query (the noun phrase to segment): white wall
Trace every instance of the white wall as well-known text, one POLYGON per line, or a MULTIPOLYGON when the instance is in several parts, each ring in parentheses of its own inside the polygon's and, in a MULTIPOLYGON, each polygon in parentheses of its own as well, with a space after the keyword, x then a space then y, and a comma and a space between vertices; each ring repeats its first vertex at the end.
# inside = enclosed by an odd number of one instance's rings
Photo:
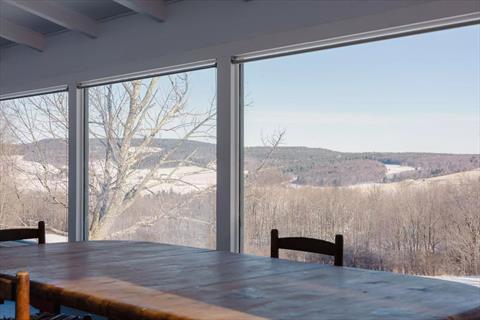
POLYGON ((480 11, 480 2, 465 0, 411 0, 317 1, 209 0, 187 0, 168 4, 168 21, 159 23, 145 16, 135 15, 119 18, 102 23, 99 39, 91 39, 75 32, 67 32, 47 37, 45 52, 39 52, 23 46, 13 46, 0 50, 0 95, 55 86, 196 61, 224 57, 271 48, 408 24, 480 11))

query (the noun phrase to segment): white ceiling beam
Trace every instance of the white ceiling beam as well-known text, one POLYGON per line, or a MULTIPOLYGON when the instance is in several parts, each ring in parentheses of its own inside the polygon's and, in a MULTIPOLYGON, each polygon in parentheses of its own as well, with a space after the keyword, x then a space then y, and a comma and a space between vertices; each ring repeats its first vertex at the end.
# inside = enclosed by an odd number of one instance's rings
POLYGON ((92 38, 96 38, 98 34, 98 24, 95 20, 62 6, 60 1, 42 0, 44 1, 28 0, 1 0, 11 5, 63 27, 67 29, 80 32, 92 38))
POLYGON ((161 22, 165 21, 166 17, 166 8, 164 0, 113 0, 113 1, 139 13, 150 16, 156 20, 161 22))
POLYGON ((12 22, 3 18, 0 18, 0 37, 16 43, 26 45, 39 51, 43 51, 45 43, 45 40, 43 35, 30 29, 12 22))

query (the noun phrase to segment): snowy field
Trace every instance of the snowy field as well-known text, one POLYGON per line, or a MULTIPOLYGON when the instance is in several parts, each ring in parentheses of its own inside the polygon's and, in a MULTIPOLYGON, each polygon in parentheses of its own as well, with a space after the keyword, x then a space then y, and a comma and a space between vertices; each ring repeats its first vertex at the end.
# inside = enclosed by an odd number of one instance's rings
MULTIPOLYGON (((216 168, 204 168, 191 165, 189 166, 181 166, 177 168, 160 168, 155 175, 146 186, 146 190, 142 192, 143 195, 156 194, 160 192, 170 192, 182 194, 186 194, 197 191, 201 191, 216 185, 216 168)), ((41 192, 45 191, 45 187, 42 183, 41 179, 45 177, 43 172, 48 171, 48 179, 42 182, 48 182, 49 189, 55 192, 66 192, 67 184, 66 174, 68 168, 57 168, 48 164, 44 169, 40 163, 26 160, 21 156, 15 156, 13 160, 17 168, 16 179, 22 191, 37 191, 41 192)), ((133 171, 129 176, 127 183, 131 187, 140 183, 150 171, 149 169, 139 169, 133 171)), ((89 167, 95 177, 102 178, 103 169, 101 161, 96 161, 89 167)))
POLYGON ((428 187, 434 185, 453 185, 457 184, 460 185, 464 183, 473 179, 480 179, 480 169, 473 170, 446 175, 441 176, 422 179, 407 179, 399 182, 385 183, 367 183, 348 186, 344 188, 359 189, 368 192, 374 189, 378 189, 383 191, 396 192, 400 192, 408 188, 423 188, 428 187))
POLYGON ((388 177, 392 177, 397 174, 403 173, 404 172, 413 171, 417 170, 414 167, 398 165, 389 165, 385 164, 386 172, 386 176, 388 177))
POLYGON ((57 243, 68 242, 68 237, 66 236, 50 233, 49 234, 47 230, 46 235, 46 243, 57 243))

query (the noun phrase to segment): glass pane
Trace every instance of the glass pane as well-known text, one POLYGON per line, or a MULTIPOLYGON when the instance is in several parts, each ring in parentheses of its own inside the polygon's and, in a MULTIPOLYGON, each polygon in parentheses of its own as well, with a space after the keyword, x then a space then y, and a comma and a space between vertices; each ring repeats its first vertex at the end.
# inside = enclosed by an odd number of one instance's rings
MULTIPOLYGON (((480 26, 472 26, 249 63, 244 64, 245 101, 244 114, 244 183, 244 247, 247 254, 269 255, 271 228, 278 228, 280 236, 307 236, 333 241, 336 233, 343 234, 345 239, 344 265, 428 276, 480 276, 480 270, 480 210, 480 172, 479 168, 480 132, 480 26)), ((313 261, 332 261, 329 257, 285 251, 279 252, 286 258, 313 261)))
POLYGON ((37 227, 38 221, 44 220, 46 224, 46 239, 47 243, 67 241, 67 208, 68 170, 68 115, 67 92, 61 92, 22 98, 0 101, 0 228, 31 227, 37 227))
POLYGON ((88 89, 89 133, 89 239, 101 239, 144 240, 211 248, 215 247, 216 145, 216 76, 214 68, 190 72, 99 86, 88 89))

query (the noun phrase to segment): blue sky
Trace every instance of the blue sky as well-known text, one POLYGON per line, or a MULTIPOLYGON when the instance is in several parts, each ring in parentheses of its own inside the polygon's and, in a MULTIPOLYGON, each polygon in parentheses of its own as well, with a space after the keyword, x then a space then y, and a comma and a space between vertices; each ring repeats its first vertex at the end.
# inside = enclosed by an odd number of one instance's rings
POLYGON ((480 25, 471 26, 369 43, 247 63, 245 67, 245 92, 248 105, 245 112, 245 146, 262 145, 261 138, 277 130, 286 130, 284 145, 295 146, 322 147, 342 151, 407 151, 461 153, 480 153, 480 25))

